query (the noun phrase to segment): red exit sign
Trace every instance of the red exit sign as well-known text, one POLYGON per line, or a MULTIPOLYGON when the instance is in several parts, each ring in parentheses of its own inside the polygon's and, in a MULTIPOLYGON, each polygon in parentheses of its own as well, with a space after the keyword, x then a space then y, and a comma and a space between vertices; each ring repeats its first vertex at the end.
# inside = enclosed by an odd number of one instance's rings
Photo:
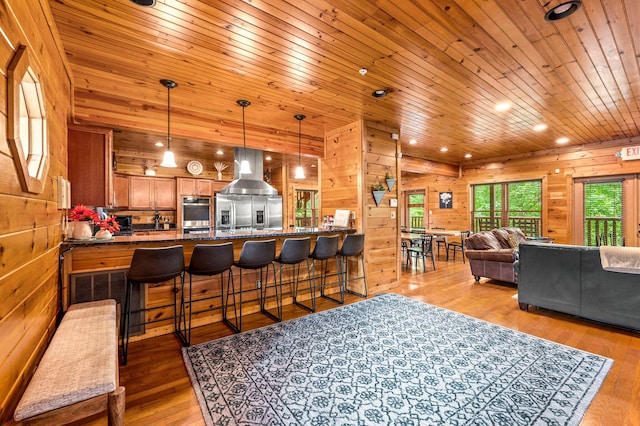
POLYGON ((621 155, 620 155, 622 160, 633 160, 640 159, 640 146, 632 146, 630 147, 623 147, 621 150, 621 155))

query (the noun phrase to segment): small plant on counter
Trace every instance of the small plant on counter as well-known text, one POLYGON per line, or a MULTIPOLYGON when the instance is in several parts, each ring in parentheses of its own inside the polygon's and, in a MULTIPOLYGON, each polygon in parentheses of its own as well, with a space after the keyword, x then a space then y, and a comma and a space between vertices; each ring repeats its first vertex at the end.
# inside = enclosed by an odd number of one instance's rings
POLYGON ((106 230, 113 234, 114 233, 119 231, 120 229, 119 223, 117 221, 115 216, 110 216, 105 219, 98 221, 98 226, 99 226, 101 230, 106 230))
POLYGON ((77 205, 69 211, 69 219, 72 221, 89 221, 98 222, 99 220, 98 214, 94 210, 82 205, 77 205))

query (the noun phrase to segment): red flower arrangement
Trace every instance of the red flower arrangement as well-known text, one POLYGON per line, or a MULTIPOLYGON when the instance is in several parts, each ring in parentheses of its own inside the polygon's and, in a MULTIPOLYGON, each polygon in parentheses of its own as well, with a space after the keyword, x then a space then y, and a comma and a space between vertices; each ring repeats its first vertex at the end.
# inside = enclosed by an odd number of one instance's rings
POLYGON ((107 230, 112 234, 119 231, 121 229, 120 228, 119 224, 116 219, 115 216, 110 216, 105 219, 101 220, 100 219, 97 223, 101 230, 107 230))
POLYGON ((83 205, 77 205, 69 211, 69 219, 73 221, 89 221, 98 222, 99 218, 97 214, 94 210, 87 207, 83 205))

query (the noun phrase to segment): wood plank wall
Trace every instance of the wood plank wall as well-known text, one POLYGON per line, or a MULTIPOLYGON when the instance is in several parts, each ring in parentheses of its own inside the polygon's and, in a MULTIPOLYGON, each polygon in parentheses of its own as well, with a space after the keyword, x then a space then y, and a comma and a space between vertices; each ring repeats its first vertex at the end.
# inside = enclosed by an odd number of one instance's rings
POLYGON ((58 257, 63 211, 57 209, 56 176, 67 177, 67 159, 66 148, 68 115, 70 110, 70 77, 63 49, 55 37, 54 25, 47 0, 3 0, 0 22, 4 37, 0 38, 0 52, 3 77, 0 82, 0 301, 0 424, 12 417, 14 408, 46 346, 54 328, 58 305, 58 257), (42 72, 41 81, 45 96, 48 126, 50 165, 43 192, 39 195, 22 191, 6 138, 7 110, 7 66, 20 43, 27 45, 33 59, 42 72))
MULTIPOLYGON (((371 193, 371 187, 379 178, 383 183, 386 172, 390 171, 392 175, 398 177, 397 146, 396 140, 391 139, 392 133, 399 133, 397 129, 393 129, 362 121, 357 121, 349 125, 327 132, 325 143, 325 156, 320 162, 321 216, 333 215, 336 209, 347 209, 356 213, 356 218, 352 225, 365 235, 365 264, 369 293, 377 293, 397 285, 399 278, 399 260, 397 256, 399 245, 399 240, 397 208, 389 207, 389 198, 397 198, 397 184, 391 192, 387 192, 380 206, 376 205, 371 193), (396 212, 395 220, 391 216, 392 211, 396 212)), ((357 292, 361 289, 354 287, 357 292)))
POLYGON ((573 224, 573 201, 574 179, 640 173, 640 160, 623 161, 615 155, 623 147, 640 145, 640 137, 627 139, 621 139, 575 147, 569 147, 483 161, 470 162, 463 165, 460 179, 435 175, 409 175, 403 179, 403 190, 416 189, 427 189, 427 208, 424 213, 432 212, 428 219, 430 226, 442 226, 446 228, 471 228, 471 219, 470 188, 472 184, 501 182, 534 179, 543 179, 543 218, 544 234, 555 238, 557 243, 575 243, 572 230, 573 224), (453 191, 453 209, 438 209, 438 191, 453 191))

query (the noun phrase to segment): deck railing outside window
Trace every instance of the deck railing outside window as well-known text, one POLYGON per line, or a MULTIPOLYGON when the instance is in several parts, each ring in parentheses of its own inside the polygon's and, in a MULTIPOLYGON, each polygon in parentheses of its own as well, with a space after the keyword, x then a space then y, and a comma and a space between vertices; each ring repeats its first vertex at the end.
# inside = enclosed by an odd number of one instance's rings
POLYGON ((610 245, 617 246, 624 246, 625 244, 624 238, 622 234, 622 222, 621 218, 605 217, 587 217, 585 220, 585 245, 590 246, 610 245))

